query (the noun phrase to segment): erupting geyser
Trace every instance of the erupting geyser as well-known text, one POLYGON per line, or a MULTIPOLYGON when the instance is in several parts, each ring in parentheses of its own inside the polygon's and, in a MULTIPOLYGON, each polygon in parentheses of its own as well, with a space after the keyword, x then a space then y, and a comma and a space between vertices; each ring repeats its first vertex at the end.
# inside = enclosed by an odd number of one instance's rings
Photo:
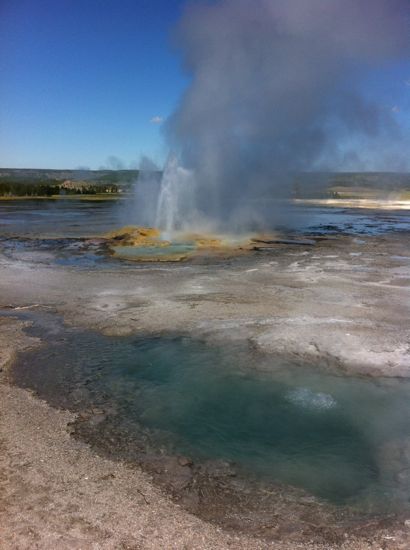
POLYGON ((365 74, 382 70, 386 61, 409 58, 408 0, 255 0, 222 0, 216 3, 193 4, 187 9, 179 26, 177 37, 191 81, 176 112, 168 120, 166 130, 169 148, 176 153, 168 161, 164 174, 155 217, 151 223, 159 226, 168 235, 176 230, 207 223, 218 231, 270 228, 283 208, 272 199, 287 196, 290 174, 300 171, 323 170, 397 170, 401 150, 400 129, 389 106, 371 101, 360 93, 360 84, 365 74))
POLYGON ((162 231, 164 239, 170 239, 176 230, 181 230, 185 227, 189 227, 193 222, 194 206, 194 182, 192 172, 179 166, 178 160, 175 155, 171 155, 168 160, 164 170, 157 207, 155 225, 162 231))

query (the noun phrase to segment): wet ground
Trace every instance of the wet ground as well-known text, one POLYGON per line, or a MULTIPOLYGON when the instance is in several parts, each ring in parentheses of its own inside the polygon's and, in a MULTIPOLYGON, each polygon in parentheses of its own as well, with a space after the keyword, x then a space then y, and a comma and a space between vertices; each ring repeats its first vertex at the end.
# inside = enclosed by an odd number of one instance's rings
POLYGON ((19 234, 26 204, 7 206, 0 251, 0 287, 2 303, 12 315, 27 311, 51 312, 45 328, 36 316, 31 318, 38 336, 50 344, 21 357, 14 375, 17 383, 34 389, 54 406, 67 407, 77 415, 69 428, 75 438, 88 441, 104 456, 137 464, 186 509, 224 527, 271 540, 324 543, 326 548, 341 547, 347 533, 359 537, 366 524, 368 537, 388 536, 404 522, 409 497, 410 445, 407 399, 410 370, 409 329, 410 295, 409 213, 314 209, 309 212, 309 226, 303 225, 283 235, 300 243, 281 242, 241 257, 163 265, 126 262, 108 256, 104 241, 97 234, 111 203, 96 213, 96 228, 86 224, 95 205, 88 205, 76 221, 68 213, 75 206, 70 202, 57 230, 56 212, 35 213, 19 234))
MULTIPOLYGON (((101 237, 112 229, 138 222, 118 202, 110 200, 102 201, 89 201, 72 199, 50 200, 36 200, 0 201, 0 250, 4 256, 14 261, 31 262, 60 265, 68 267, 110 269, 125 269, 131 265, 134 269, 139 265, 129 260, 142 259, 150 260, 153 256, 158 257, 192 252, 192 245, 181 243, 169 248, 160 249, 151 247, 140 249, 123 246, 108 250, 107 243, 101 237)), ((407 211, 364 211, 359 209, 290 204, 284 202, 284 209, 288 222, 276 224, 272 229, 287 238, 296 240, 307 236, 312 239, 341 235, 372 236, 381 235, 387 232, 410 231, 410 217, 407 211)))
POLYGON ((200 340, 181 335, 110 337, 93 332, 65 328, 59 319, 49 314, 25 315, 35 323, 30 332, 48 343, 39 349, 20 356, 13 369, 13 381, 34 391, 53 405, 82 413, 94 410, 96 414, 86 414, 76 427, 76 433, 103 448, 108 446, 113 454, 141 463, 162 455, 184 455, 188 466, 199 465, 207 461, 229 462, 231 475, 294 486, 333 503, 353 505, 364 512, 402 510, 410 506, 410 485, 406 485, 403 474, 410 466, 410 457, 398 460, 396 464, 387 463, 382 453, 391 441, 410 440, 410 382, 404 380, 362 378, 322 372, 292 360, 259 353, 243 342, 212 346, 200 340))

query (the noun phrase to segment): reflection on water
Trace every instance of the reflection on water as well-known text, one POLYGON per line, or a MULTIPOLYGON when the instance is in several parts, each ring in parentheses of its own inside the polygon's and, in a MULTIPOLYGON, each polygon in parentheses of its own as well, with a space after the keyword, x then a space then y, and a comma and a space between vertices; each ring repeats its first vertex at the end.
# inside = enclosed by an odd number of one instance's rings
POLYGON ((142 338, 112 338, 89 332, 65 331, 46 347, 22 356, 15 369, 16 382, 32 388, 54 404, 80 410, 95 406, 106 412, 101 422, 94 424, 100 440, 108 440, 117 454, 134 443, 139 450, 142 438, 149 448, 187 454, 197 460, 220 458, 235 462, 245 474, 301 487, 316 495, 335 502, 378 503, 385 508, 398 502, 407 506, 410 495, 410 481, 401 474, 410 467, 410 405, 408 399, 410 387, 408 381, 382 380, 377 381, 319 373, 300 365, 284 366, 280 359, 261 357, 242 345, 228 344, 224 347, 212 347, 202 342, 182 337, 142 338))
MULTIPOLYGON (((180 257, 192 251, 192 244, 179 244, 162 249, 147 247, 143 249, 132 247, 118 247, 115 251, 115 258, 108 254, 103 240, 97 238, 115 228, 130 224, 138 226, 138 220, 133 218, 131 210, 126 210, 114 200, 90 201, 75 199, 63 199, 61 200, 30 200, 0 201, 0 251, 5 257, 14 261, 25 261, 33 263, 55 264, 69 267, 84 268, 117 268, 138 267, 131 261, 139 257, 142 261, 151 260, 162 255, 180 257)), ((376 235, 391 231, 410 231, 410 213, 405 211, 368 211, 295 204, 284 204, 284 212, 279 220, 277 216, 277 205, 272 211, 275 218, 272 223, 272 227, 286 234, 322 235, 351 234, 360 236, 376 235)))
POLYGON ((0 201, 0 235, 28 236, 71 237, 92 236, 102 234, 117 226, 120 222, 118 205, 113 200, 99 201, 89 201, 77 199, 43 200, 31 200, 0 201))
MULTIPOLYGON (((81 237, 100 235, 118 227, 130 224, 137 225, 141 224, 131 211, 121 207, 121 203, 112 200, 98 201, 89 201, 77 199, 62 199, 60 200, 30 200, 0 201, 0 235, 81 237)), ((321 233, 377 234, 393 230, 410 230, 410 213, 406 211, 387 211, 349 209, 309 205, 283 204, 283 213, 279 219, 277 206, 275 202, 276 207, 272 209, 272 229, 282 229, 286 231, 312 232, 321 233)))

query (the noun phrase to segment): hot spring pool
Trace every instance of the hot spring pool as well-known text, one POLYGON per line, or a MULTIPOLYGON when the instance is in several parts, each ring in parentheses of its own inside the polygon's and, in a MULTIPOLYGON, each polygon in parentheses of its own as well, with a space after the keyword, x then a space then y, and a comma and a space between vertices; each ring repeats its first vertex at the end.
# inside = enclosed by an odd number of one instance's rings
POLYGON ((139 261, 159 261, 165 259, 172 261, 173 259, 178 260, 185 257, 194 251, 196 248, 195 244, 189 243, 174 243, 168 246, 116 246, 112 247, 115 257, 139 261))
POLYGON ((201 341, 180 336, 152 337, 106 337, 96 333, 63 329, 62 337, 55 338, 46 346, 20 356, 14 369, 15 380, 18 384, 32 388, 53 404, 80 410, 92 406, 108 411, 103 421, 95 426, 101 438, 105 438, 105 426, 126 435, 130 441, 148 433, 150 445, 168 452, 188 455, 195 460, 222 459, 235 462, 242 474, 300 487, 315 495, 336 503, 365 501, 378 499, 385 504, 399 499, 401 504, 409 502, 410 480, 400 479, 400 473, 410 467, 410 386, 407 381, 345 377, 322 373, 301 365, 285 366, 279 358, 259 356, 243 345, 211 346, 201 341))

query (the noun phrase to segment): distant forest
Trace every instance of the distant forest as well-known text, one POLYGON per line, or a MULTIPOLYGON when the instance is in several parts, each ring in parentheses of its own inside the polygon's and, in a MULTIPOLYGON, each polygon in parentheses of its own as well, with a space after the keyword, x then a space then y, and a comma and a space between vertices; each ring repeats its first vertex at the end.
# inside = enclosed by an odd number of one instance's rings
POLYGON ((82 195, 111 194, 126 192, 137 179, 139 174, 139 170, 102 170, 98 171, 84 170, 47 170, 25 169, 0 169, 0 196, 21 197, 28 196, 49 197, 59 195, 82 195))
MULTIPOLYGON (((138 180, 140 174, 139 170, 70 170, 22 169, 0 168, 0 197, 45 197, 71 195, 93 195, 126 193, 138 180)), ((359 172, 353 173, 341 172, 337 173, 311 172, 294 174, 290 189, 294 198, 344 197, 365 196, 369 193, 374 192, 389 194, 393 192, 410 193, 410 173, 359 172)), ((160 181, 161 172, 151 172, 152 181, 160 181)))
POLYGON ((103 184, 93 184, 86 182, 63 182, 49 180, 45 181, 26 183, 28 182, 2 181, 0 178, 0 196, 28 196, 26 197, 37 196, 71 195, 111 193, 119 193, 125 191, 124 187, 116 184, 105 185, 103 184))

